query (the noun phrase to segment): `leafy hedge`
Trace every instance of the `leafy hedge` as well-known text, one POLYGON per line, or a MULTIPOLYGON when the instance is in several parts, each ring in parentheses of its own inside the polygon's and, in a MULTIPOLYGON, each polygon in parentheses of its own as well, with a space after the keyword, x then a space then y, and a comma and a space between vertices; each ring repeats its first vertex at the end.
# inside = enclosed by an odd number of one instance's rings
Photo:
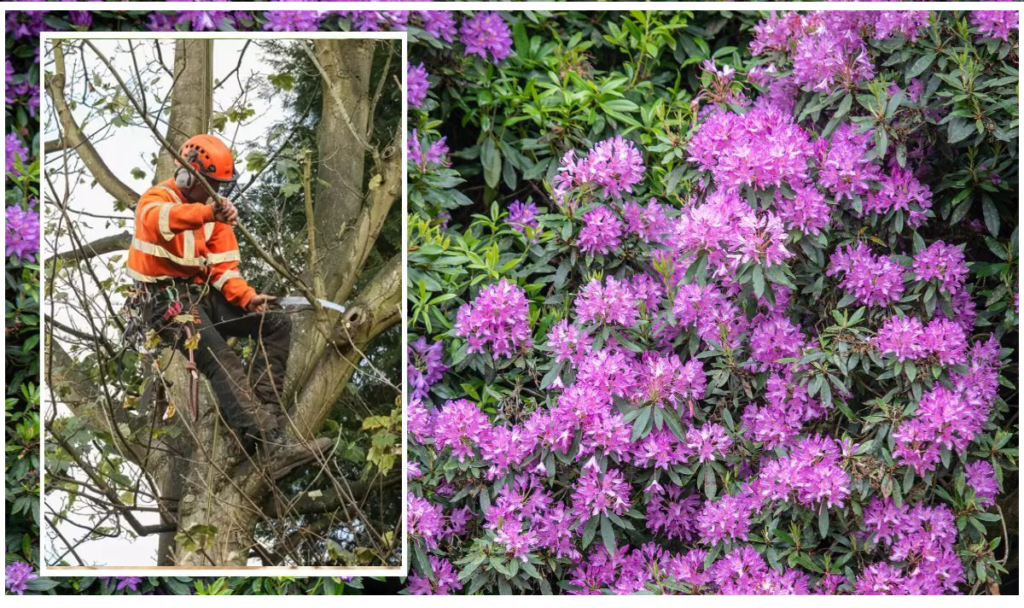
POLYGON ((410 144, 411 491, 409 497, 415 593, 974 593, 1016 589, 1018 314, 1018 16, 1008 12, 863 12, 831 13, 520 13, 492 17, 486 42, 453 37, 432 20, 411 31, 414 136, 410 144))

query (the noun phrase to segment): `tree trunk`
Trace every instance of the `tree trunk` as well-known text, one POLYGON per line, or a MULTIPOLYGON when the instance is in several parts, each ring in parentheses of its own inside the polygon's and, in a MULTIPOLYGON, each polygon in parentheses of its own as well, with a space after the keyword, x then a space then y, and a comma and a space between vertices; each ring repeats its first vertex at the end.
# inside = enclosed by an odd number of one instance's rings
MULTIPOLYGON (((213 72, 212 66, 214 40, 210 39, 176 40, 175 47, 174 73, 177 81, 171 95, 171 105, 165 138, 177 151, 191 136, 207 133, 211 121, 212 107, 213 72)), ((174 172, 175 162, 170 153, 161 149, 158 155, 154 184, 172 176, 174 172)))
MULTIPOLYGON (((213 74, 212 70, 213 40, 192 40, 175 40, 174 66, 173 71, 177 80, 171 94, 170 109, 165 137, 172 146, 178 148, 191 136, 206 132, 211 119, 213 74)), ((184 492, 184 476, 190 468, 187 459, 192 455, 192 442, 183 437, 176 446, 182 453, 181 457, 174 459, 156 473, 161 496, 181 499, 184 492)), ((174 565, 173 556, 176 550, 175 533, 166 533, 159 536, 158 565, 174 565)), ((170 153, 162 148, 157 157, 157 165, 153 184, 173 177, 175 165, 170 153)), ((176 369, 177 374, 183 378, 169 397, 181 413, 186 411, 188 384, 181 369, 176 369)), ((216 407, 211 403, 203 403, 202 410, 208 411, 210 407, 216 407)), ((183 362, 181 357, 174 357, 179 367, 183 362)), ((170 519, 162 516, 162 521, 170 519)), ((201 391, 201 395, 210 393, 201 391)))

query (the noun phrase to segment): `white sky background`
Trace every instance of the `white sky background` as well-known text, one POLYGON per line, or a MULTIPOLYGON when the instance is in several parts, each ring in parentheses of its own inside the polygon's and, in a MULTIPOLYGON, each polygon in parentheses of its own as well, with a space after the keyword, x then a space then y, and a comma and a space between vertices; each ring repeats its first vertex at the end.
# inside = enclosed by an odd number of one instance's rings
MULTIPOLYGON (((95 145, 97 151, 117 177, 140 194, 151 186, 154 168, 150 163, 151 156, 159 151, 159 143, 146 126, 114 128, 111 136, 95 145), (147 172, 143 180, 132 176, 133 167, 147 172)), ((84 243, 135 228, 131 210, 120 212, 115 210, 113 198, 100 186, 90 187, 92 179, 87 176, 84 183, 71 185, 70 209, 100 215, 123 216, 129 218, 122 227, 117 221, 72 214, 84 243)), ((216 133, 230 145, 234 139, 236 169, 243 173, 239 183, 245 184, 250 177, 244 171, 246 153, 257 148, 252 144, 265 142, 271 126, 282 119, 285 110, 280 96, 262 100, 253 89, 247 98, 256 114, 236 129, 237 123, 227 123, 224 134, 216 133)), ((87 541, 75 549, 86 565, 137 566, 156 564, 157 536, 149 536, 132 541, 118 538, 87 541)), ((213 114, 226 110, 236 101, 251 76, 254 82, 267 83, 267 76, 275 72, 266 62, 258 40, 252 40, 237 72, 214 91, 213 114)), ((214 41, 214 82, 225 78, 236 68, 245 40, 232 39, 214 41)), ((129 85, 136 79, 126 40, 92 40, 129 85)), ((154 44, 159 42, 165 63, 173 70, 174 40, 136 40, 136 54, 140 68, 157 61, 154 44)), ((68 81, 67 96, 80 98, 82 83, 73 80, 72 75, 82 73, 81 54, 66 54, 68 81)), ((89 332, 89 325, 79 312, 58 304, 53 317, 64 324, 89 332)), ((46 234, 44 226, 43 247, 44 257, 73 248, 66 234, 59 238, 46 234)), ((108 83, 117 84, 103 64, 87 48, 86 66, 91 74, 98 74, 108 83)), ((55 119, 44 118, 42 141, 58 138, 58 131, 55 119)), ((173 78, 161 70, 161 79, 152 87, 163 96, 169 91, 173 78)), ((58 528, 70 540, 79 538, 86 532, 66 522, 58 528)), ((44 169, 63 169, 62 154, 50 154, 44 169)), ((141 512, 136 515, 143 525, 157 524, 159 519, 156 513, 141 512)), ((48 547, 47 562, 65 551, 59 540, 48 547)), ((104 265, 95 260, 93 266, 101 280, 111 276, 104 265)), ((121 252, 116 274, 126 282, 122 268, 127 259, 127 251, 121 252)), ((74 113, 79 124, 88 115, 89 109, 80 105, 74 113)), ((65 191, 64 179, 54 180, 56 194, 63 199, 65 191)), ((57 215, 50 209, 44 216, 44 221, 53 222, 57 215)), ((112 296, 115 310, 123 306, 123 298, 112 296)), ((51 395, 44 389, 44 407, 51 407, 51 395)), ((87 136, 101 125, 97 124, 84 127, 87 136)), ((47 70, 53 71, 51 50, 48 54, 47 70)), ((47 98, 43 103, 49 116, 53 112, 47 98)), ((58 405, 59 414, 69 414, 64 405, 58 405)), ((69 554, 65 559, 69 564, 78 565, 69 554)), ((116 345, 120 340, 120 335, 110 334, 116 345)), ((152 93, 148 99, 152 113, 154 100, 152 93)), ((58 340, 61 332, 54 328, 53 337, 58 340)), ((40 190, 49 193, 49 187, 44 183, 40 190)), ((50 513, 44 504, 42 511, 44 517, 50 513)), ((106 261, 120 254, 102 256, 106 261)), ((160 120, 166 123, 168 108, 160 120)), ((49 303, 42 307, 49 313, 49 303)))

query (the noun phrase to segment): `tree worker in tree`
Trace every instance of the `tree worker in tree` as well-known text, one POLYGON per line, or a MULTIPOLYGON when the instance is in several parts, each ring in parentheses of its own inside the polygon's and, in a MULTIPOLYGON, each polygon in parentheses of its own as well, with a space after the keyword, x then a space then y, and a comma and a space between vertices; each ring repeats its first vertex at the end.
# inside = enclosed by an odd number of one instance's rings
MULTIPOLYGON (((209 379, 225 420, 250 455, 261 440, 267 453, 284 444, 287 419, 280 405, 292 326, 284 312, 267 310, 274 297, 256 292, 239 273, 240 251, 232 226, 237 224, 238 212, 230 200, 212 201, 202 183, 177 161, 175 176, 150 188, 141 196, 135 211, 135 232, 129 251, 127 273, 136 283, 128 308, 129 318, 146 338, 149 349, 167 338, 188 358, 186 366, 193 374, 189 408, 194 415, 198 407, 198 370, 209 379), (231 336, 252 338, 248 369, 225 339, 231 336)), ((179 153, 218 193, 233 187, 237 179, 231 150, 216 136, 201 134, 186 140, 179 153)))

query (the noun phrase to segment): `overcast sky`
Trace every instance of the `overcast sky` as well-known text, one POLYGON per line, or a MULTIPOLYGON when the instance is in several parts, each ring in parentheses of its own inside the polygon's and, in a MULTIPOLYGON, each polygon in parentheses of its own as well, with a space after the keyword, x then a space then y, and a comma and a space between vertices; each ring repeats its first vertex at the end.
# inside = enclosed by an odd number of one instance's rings
MULTIPOLYGON (((112 136, 96 145, 97 151, 118 178, 140 193, 150 187, 154 171, 148 160, 159 150, 159 144, 146 127, 125 127, 115 129, 112 136), (146 175, 141 179, 132 175, 133 168, 142 169, 146 175)), ((272 70, 255 40, 249 45, 240 65, 239 59, 245 40, 215 40, 214 45, 214 80, 225 79, 238 66, 237 78, 234 74, 214 91, 214 113, 229 108, 242 92, 241 86, 253 75, 265 83, 272 70)), ((77 548, 78 555, 89 565, 130 566, 155 565, 157 538, 153 536, 130 541, 122 539, 106 539, 86 542, 77 548)), ((248 95, 256 115, 236 130, 230 122, 223 137, 229 144, 235 140, 236 166, 241 172, 252 142, 265 142, 268 130, 284 116, 281 96, 272 101, 248 95)), ((131 211, 117 212, 111 196, 99 186, 91 187, 91 178, 72 188, 71 209, 93 214, 131 217, 131 211)), ((134 75, 127 42, 123 40, 93 40, 97 47, 120 71, 121 77, 127 81, 134 75)), ((134 228, 130 219, 123 228, 113 221, 73 214, 86 242, 134 228)), ((88 326, 80 313, 65 307, 56 307, 54 318, 66 324, 88 332, 88 326)), ((137 40, 136 53, 141 67, 157 61, 153 40, 137 40)), ((43 250, 46 255, 72 248, 66 235, 58 239, 44 233, 43 250)), ((86 67, 109 83, 115 82, 100 61, 87 50, 86 67)), ((80 73, 82 56, 67 56, 69 95, 79 97, 81 83, 72 91, 70 74, 80 73)), ((161 50, 166 64, 173 66, 174 44, 173 40, 160 40, 161 50)), ((59 529, 68 539, 79 539, 84 531, 66 522, 59 529)), ((168 91, 172 81, 171 76, 161 72, 156 83, 149 83, 155 90, 168 91)), ((44 142, 59 136, 53 120, 44 121, 44 142)), ((143 525, 159 523, 156 513, 139 513, 138 517, 143 525)), ((46 169, 60 168, 63 162, 60 154, 51 154, 46 169)), ((48 562, 65 549, 56 541, 45 558, 48 562)), ((127 259, 127 252, 121 252, 116 274, 124 281, 123 265, 127 259)), ((88 108, 80 106, 74 112, 79 123, 88 115, 88 108)), ((102 280, 110 275, 101 264, 92 264, 102 280)), ((65 192, 63 180, 55 180, 57 195, 63 198, 65 192)), ((45 403, 51 404, 49 392, 44 390, 45 403)), ((120 307, 124 301, 116 298, 113 306, 120 307)), ((85 131, 90 134, 96 126, 87 126, 85 131)), ((116 344, 121 336, 110 334, 116 344)), ((118 254, 109 254, 104 258, 109 260, 118 254)), ((68 413, 63 405, 57 411, 68 413)), ((68 563, 74 564, 73 558, 67 556, 68 563)), ((52 219, 56 216, 51 212, 46 216, 52 219)), ((44 505, 43 515, 50 514, 44 505)), ((248 178, 243 172, 242 183, 248 178)), ((55 338, 61 334, 55 329, 55 338)), ((46 99, 44 109, 50 105, 46 99)))

